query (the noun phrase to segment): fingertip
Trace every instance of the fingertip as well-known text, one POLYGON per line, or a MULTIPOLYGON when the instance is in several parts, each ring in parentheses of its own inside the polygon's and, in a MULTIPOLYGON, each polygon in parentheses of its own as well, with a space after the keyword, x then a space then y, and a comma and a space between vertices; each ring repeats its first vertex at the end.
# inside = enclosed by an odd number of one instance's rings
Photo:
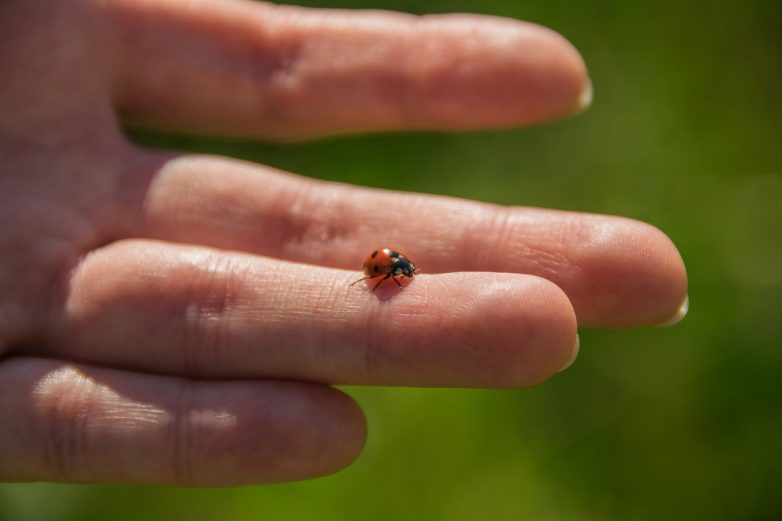
POLYGON ((572 251, 575 258, 574 264, 580 265, 582 284, 569 290, 581 323, 594 327, 621 327, 664 324, 678 314, 687 295, 687 274, 683 259, 672 240, 663 232, 655 226, 631 219, 615 217, 609 218, 603 217, 601 222, 584 228, 582 240, 572 251))
POLYGON ((572 364, 578 352, 577 320, 575 312, 569 299, 562 289, 549 280, 534 276, 525 276, 523 284, 514 296, 517 302, 519 316, 515 319, 525 318, 524 327, 527 331, 526 342, 517 342, 510 356, 509 370, 503 387, 515 388, 532 386, 543 382, 572 364))
POLYGON ((432 276, 437 283, 428 288, 443 294, 433 296, 441 301, 441 308, 433 313, 441 315, 450 315, 447 320, 434 318, 439 327, 436 334, 445 335, 441 330, 445 330, 454 344, 451 348, 451 359, 457 362, 460 381, 453 384, 497 388, 516 388, 532 386, 544 381, 571 363, 575 356, 577 333, 576 316, 570 301, 561 289, 550 281, 535 276, 500 273, 472 273, 432 276), (448 292, 442 288, 456 286, 456 290, 448 292))
MULTIPOLYGON (((244 399, 235 399, 242 405, 236 406, 235 422, 224 432, 199 426, 200 438, 197 443, 202 450, 199 458, 192 466, 198 470, 188 484, 199 486, 214 486, 295 481, 315 478, 335 473, 350 465, 360 454, 366 441, 366 425, 364 417, 357 404, 343 392, 317 383, 281 382, 248 383, 244 399), (214 466, 215 472, 207 471, 210 464, 214 466)), ((210 404, 212 409, 218 410, 224 398, 213 396, 214 404, 210 404)))
POLYGON ((339 390, 320 386, 315 386, 320 390, 327 390, 332 409, 329 418, 328 433, 325 437, 324 443, 328 443, 332 450, 332 458, 322 468, 318 469, 316 476, 320 476, 334 473, 352 464, 359 456, 365 446, 368 432, 366 419, 359 405, 347 394, 339 390))
MULTIPOLYGON (((439 121, 452 128, 483 128, 508 127, 532 124, 581 112, 591 104, 592 89, 584 59, 572 43, 556 31, 534 23, 494 16, 457 14, 426 17, 432 26, 440 27, 438 34, 449 36, 448 53, 440 53, 434 62, 438 71, 444 67, 443 56, 449 56, 447 71, 422 76, 437 79, 431 84, 442 86, 433 92, 439 99, 433 100, 418 113, 430 123, 439 121), (464 110, 465 103, 470 106, 469 117, 464 110)), ((422 63, 427 63, 425 53, 419 53, 416 57, 420 70, 422 63)))
POLYGON ((537 59, 538 68, 537 73, 543 90, 538 95, 540 99, 546 101, 551 105, 547 108, 551 111, 548 117, 558 117, 579 113, 589 108, 592 102, 593 94, 593 85, 589 77, 585 60, 574 44, 563 35, 549 28, 535 24, 527 24, 535 27, 538 32, 540 55, 537 59))
POLYGON ((653 289, 654 302, 649 307, 650 316, 647 324, 674 325, 683 319, 689 310, 688 281, 686 268, 683 258, 671 238, 660 229, 652 225, 644 223, 639 223, 643 231, 639 231, 649 250, 649 258, 654 261, 648 263, 648 286, 653 289))

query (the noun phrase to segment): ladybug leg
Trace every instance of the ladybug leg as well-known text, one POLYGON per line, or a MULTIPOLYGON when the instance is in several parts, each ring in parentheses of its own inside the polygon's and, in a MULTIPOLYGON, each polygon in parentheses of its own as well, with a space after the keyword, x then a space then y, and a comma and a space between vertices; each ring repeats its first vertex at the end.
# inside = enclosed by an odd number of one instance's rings
POLYGON ((402 286, 398 279, 396 277, 392 277, 392 280, 400 287, 398 288, 402 288, 402 286))
POLYGON ((352 286, 358 283, 373 277, 368 276, 363 278, 362 278, 350 284, 349 286, 352 286))
POLYGON ((373 288, 371 291, 373 293, 379 286, 384 281, 391 277, 391 273, 390 273, 381 278, 381 279, 373 288))

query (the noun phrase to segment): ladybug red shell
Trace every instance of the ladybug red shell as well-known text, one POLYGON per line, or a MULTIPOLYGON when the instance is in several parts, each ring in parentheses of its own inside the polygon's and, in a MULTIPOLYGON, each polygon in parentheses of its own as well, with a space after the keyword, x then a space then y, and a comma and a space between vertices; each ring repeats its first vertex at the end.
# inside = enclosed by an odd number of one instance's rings
POLYGON ((401 288, 402 286, 397 277, 402 277, 413 278, 416 272, 415 264, 403 254, 388 248, 380 248, 375 250, 368 256, 363 265, 363 270, 365 277, 351 284, 351 286, 364 280, 382 277, 374 286, 370 292, 374 292, 386 279, 391 279, 401 288))

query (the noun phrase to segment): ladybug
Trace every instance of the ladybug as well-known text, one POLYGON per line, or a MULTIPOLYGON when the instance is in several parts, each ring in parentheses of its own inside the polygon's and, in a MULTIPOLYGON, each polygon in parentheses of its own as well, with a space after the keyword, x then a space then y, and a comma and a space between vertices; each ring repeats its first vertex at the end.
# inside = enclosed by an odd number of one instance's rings
POLYGON ((381 248, 373 251, 366 259, 363 265, 363 270, 365 277, 354 282, 351 286, 368 279, 373 279, 378 277, 382 277, 372 289, 373 293, 386 279, 392 279, 401 289, 402 285, 396 277, 402 277, 413 278, 416 272, 415 264, 403 254, 388 248, 381 248))

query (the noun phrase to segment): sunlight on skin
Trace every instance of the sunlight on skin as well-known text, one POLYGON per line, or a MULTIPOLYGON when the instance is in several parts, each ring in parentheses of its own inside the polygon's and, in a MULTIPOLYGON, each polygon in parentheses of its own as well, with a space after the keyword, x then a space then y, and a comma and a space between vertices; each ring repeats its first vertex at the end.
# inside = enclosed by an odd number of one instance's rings
POLYGON ((300 479, 331 473, 352 462, 363 448, 367 428, 357 404, 329 384, 519 387, 538 384, 572 362, 578 350, 577 326, 634 326, 658 323, 673 315, 686 293, 686 272, 675 245, 658 229, 631 219, 531 208, 511 208, 444 197, 377 190, 316 181, 231 159, 146 150, 125 140, 119 121, 167 130, 287 141, 362 131, 495 129, 543 122, 579 112, 591 101, 591 87, 582 57, 563 36, 535 24, 480 15, 415 16, 377 11, 314 10, 237 0, 112 0, 71 2, 10 0, 0 3, 0 70, 9 70, 0 99, 0 252, 0 299, 0 475, 3 479, 166 483, 184 485, 227 485, 300 479), (372 293, 350 286, 370 249, 388 244, 410 253, 425 273, 406 285, 372 293))

